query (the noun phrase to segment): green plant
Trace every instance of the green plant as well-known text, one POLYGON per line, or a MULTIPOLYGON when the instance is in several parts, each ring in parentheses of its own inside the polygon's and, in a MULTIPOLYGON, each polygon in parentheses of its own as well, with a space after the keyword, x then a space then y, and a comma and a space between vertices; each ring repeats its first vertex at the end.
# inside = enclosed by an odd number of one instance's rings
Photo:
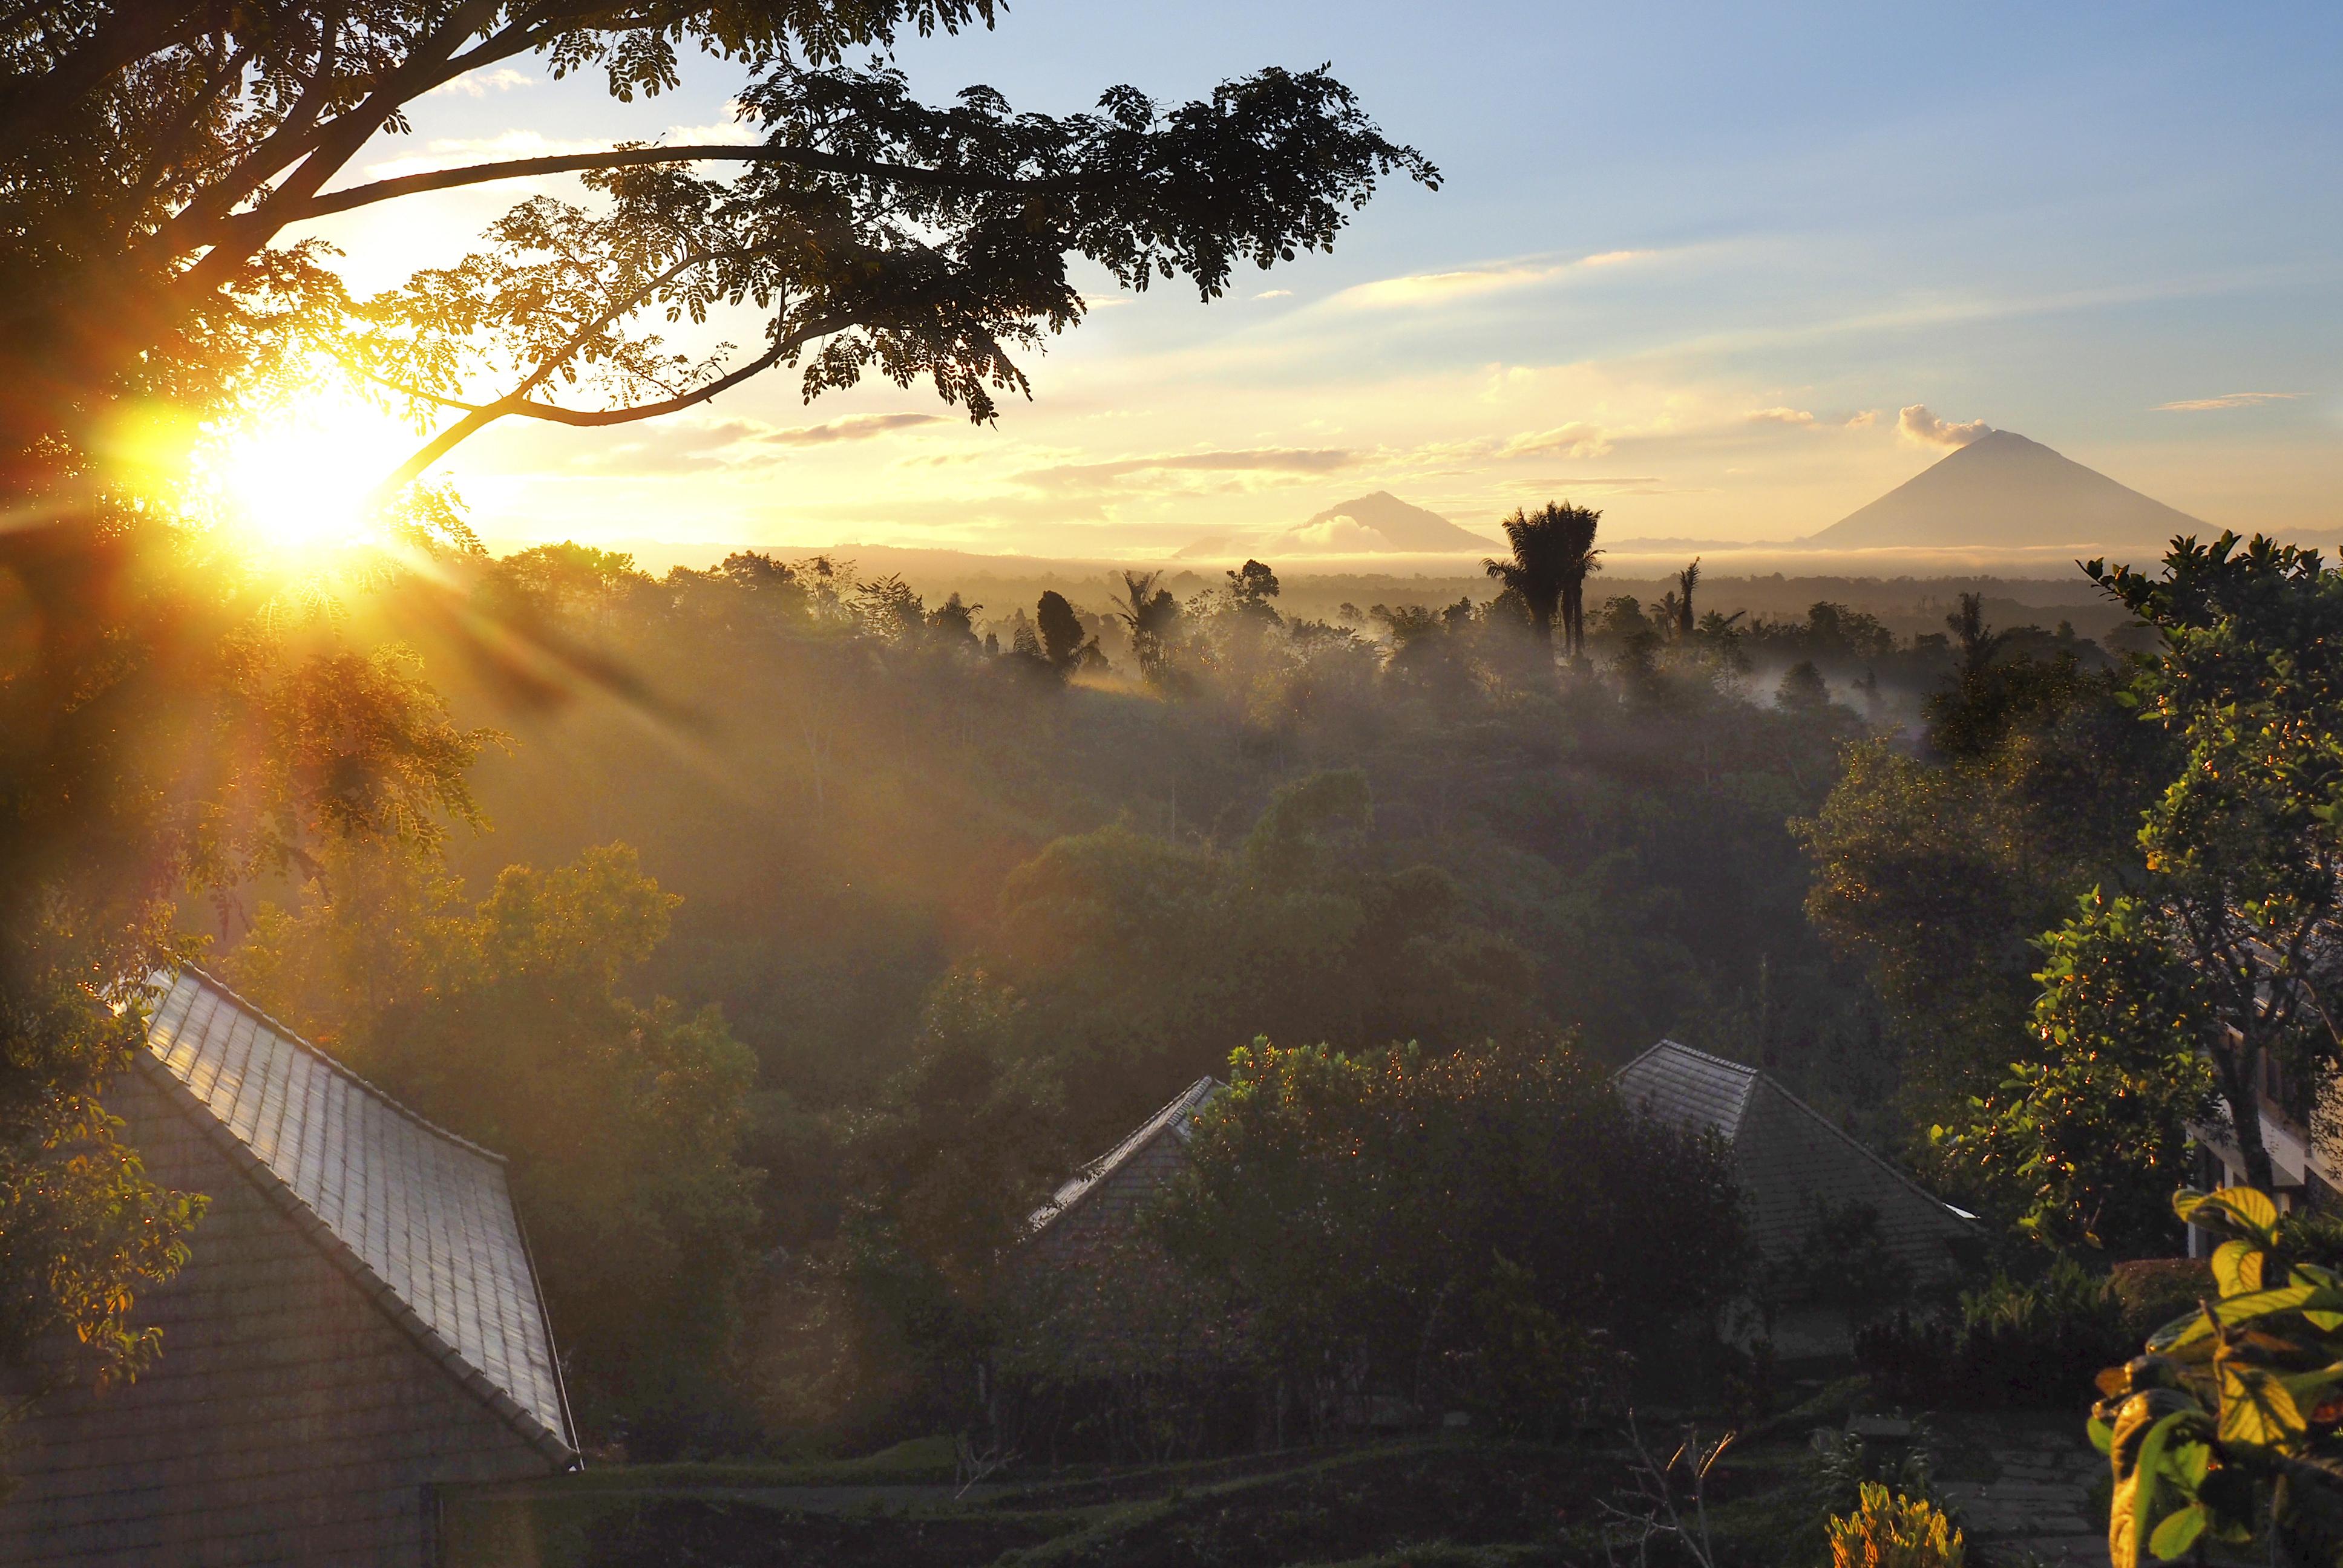
POLYGON ((2185 1191, 2175 1197, 2175 1211, 2188 1223, 2227 1237, 2211 1260, 2220 1296, 2151 1334, 2143 1355, 2098 1374, 2102 1399, 2090 1423, 2091 1439, 2110 1458, 2113 1483, 2108 1543, 2115 1568, 2137 1568, 2144 1554, 2170 1561, 2205 1539, 2249 1543, 2267 1523, 2272 1533, 2273 1562, 2329 1564, 2343 1547, 2343 1276, 2317 1263, 2287 1261, 2275 1205, 2259 1191, 2240 1186, 2210 1193, 2185 1191))
POLYGON ((1861 1486, 1859 1504, 1854 1513, 1831 1520, 1828 1530, 1834 1568, 1960 1568, 1965 1559, 1964 1538, 1946 1515, 1927 1501, 1909 1498, 1872 1482, 1861 1486))

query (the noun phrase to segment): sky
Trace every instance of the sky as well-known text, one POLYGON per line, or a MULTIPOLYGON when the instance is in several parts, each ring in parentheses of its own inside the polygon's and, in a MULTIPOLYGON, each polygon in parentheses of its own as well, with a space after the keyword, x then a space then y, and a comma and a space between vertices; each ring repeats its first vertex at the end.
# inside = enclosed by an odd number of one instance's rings
MULTIPOLYGON (((1904 6, 1281 0, 1276 4, 1018 0, 991 34, 907 42, 898 61, 930 99, 983 82, 1025 108, 1075 111, 1117 82, 1181 99, 1263 65, 1331 65, 1385 129, 1440 166, 1441 190, 1388 184, 1328 254, 1245 275, 1217 302, 1174 284, 1132 297, 1097 278, 1089 319, 1028 364, 1034 393, 976 428, 925 389, 873 386, 804 406, 793 378, 772 375, 693 413, 612 432, 507 423, 458 449, 446 467, 491 541, 818 546, 859 542, 1091 558, 1159 558, 1206 535, 1283 528, 1360 494, 1383 488, 1486 534, 1513 507, 1568 498, 1603 508, 1606 537, 1776 540, 1815 532, 1908 478, 1985 426, 2018 431, 2217 527, 2273 530, 2333 548, 2343 516, 2343 6, 2313 3, 1904 6)), ((378 140, 360 172, 651 136, 729 137, 730 70, 696 63, 679 92, 628 106, 528 61, 424 102, 411 135, 378 140)), ((361 287, 454 258, 518 187, 437 196, 327 228, 361 287)))

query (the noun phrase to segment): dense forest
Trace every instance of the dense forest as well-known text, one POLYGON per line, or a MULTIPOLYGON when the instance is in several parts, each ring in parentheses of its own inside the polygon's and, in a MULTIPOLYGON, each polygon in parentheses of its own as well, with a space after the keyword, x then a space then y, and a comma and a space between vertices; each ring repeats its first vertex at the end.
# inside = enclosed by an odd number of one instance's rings
MULTIPOLYGON (((1846 1127, 1986 1202, 1986 1183, 1927 1140, 2023 1046, 2027 936, 2055 921, 2088 865, 2018 862, 2041 886, 2000 890, 1965 869, 1960 887, 1989 907, 1934 936, 1961 957, 1885 952, 1835 869, 1898 854, 1877 840, 1916 826, 1884 779, 1981 767, 2049 726, 2086 735, 2116 708, 2114 661, 2069 630, 1987 627, 1973 595, 1935 632, 1896 638, 1870 612, 1825 599, 1796 619, 1713 609, 1694 568, 1656 604, 1606 594, 1544 632, 1530 597, 1501 581, 1450 605, 1345 606, 1332 621, 1285 613, 1275 569, 1256 561, 1183 600, 1134 572, 1078 606, 1054 591, 1002 613, 822 558, 786 562, 750 552, 654 580, 622 557, 568 544, 478 558, 353 598, 333 639, 387 667, 427 670, 478 756, 478 819, 428 847, 350 851, 217 904, 218 963, 248 993, 435 1117, 521 1158, 531 1221, 594 1420, 655 1449, 817 1427, 939 1420, 959 1361, 998 1329, 997 1276, 1023 1216, 1056 1181, 1239 1049, 1558 1050, 1599 1073, 1664 1036, 1768 1068, 1846 1127)), ((2114 837, 2137 797, 2104 794, 2098 777, 2068 780, 2114 837)), ((2110 737, 2097 768, 2148 768, 2110 737)))

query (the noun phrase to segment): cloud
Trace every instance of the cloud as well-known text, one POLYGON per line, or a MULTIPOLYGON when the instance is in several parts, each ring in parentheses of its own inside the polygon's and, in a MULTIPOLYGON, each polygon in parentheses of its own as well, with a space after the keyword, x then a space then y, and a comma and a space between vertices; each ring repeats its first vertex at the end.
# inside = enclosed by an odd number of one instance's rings
POLYGON ((533 85, 536 79, 510 67, 499 67, 487 72, 467 72, 429 90, 425 95, 460 95, 480 99, 492 91, 500 92, 533 85))
POLYGON ((1746 421, 1754 423, 1775 423, 1798 427, 1812 426, 1815 421, 1815 416, 1811 412, 1786 407, 1776 407, 1750 411, 1744 417, 1746 421))
POLYGON ((1843 423, 1845 429, 1866 429, 1875 425, 1879 417, 1879 411, 1866 409, 1854 414, 1843 423))
POLYGON ((1924 405, 1906 406, 1899 411, 1897 427, 1899 437, 1914 445, 1958 448, 1992 433, 1993 427, 1981 419, 1958 424, 1943 420, 1924 405))
POLYGON ((1292 290, 1283 288, 1274 288, 1259 292, 1252 297, 1258 299, 1272 299, 1292 297, 1292 290))
POLYGON ((852 416, 819 425, 775 429, 758 437, 762 442, 781 446, 804 447, 869 439, 899 430, 932 423, 947 422, 945 416, 930 413, 897 413, 852 416))
POLYGON ((1574 420, 1556 428, 1517 435, 1498 445, 1490 455, 1500 459, 1540 456, 1563 456, 1573 459, 1608 456, 1614 448, 1613 434, 1603 427, 1574 420))
POLYGON ((2197 412, 2256 407, 2270 402, 2294 399, 2307 395, 2299 392, 2239 392, 2207 398, 2174 401, 2154 406, 2150 411, 2173 412, 2197 412))
POLYGON ((1341 307, 1377 309, 1403 308, 1442 305, 1451 301, 1527 287, 1559 279, 1577 270, 1609 268, 1656 256, 1652 250, 1613 250, 1562 261, 1527 260, 1487 266, 1405 276, 1353 286, 1336 295, 1332 302, 1341 307))
POLYGON ((1053 487, 1107 484, 1134 474, 1162 471, 1258 472, 1317 474, 1333 471, 1355 463, 1358 455, 1348 449, 1257 448, 1150 456, 1100 463, 1060 465, 1017 474, 1020 482, 1053 487))

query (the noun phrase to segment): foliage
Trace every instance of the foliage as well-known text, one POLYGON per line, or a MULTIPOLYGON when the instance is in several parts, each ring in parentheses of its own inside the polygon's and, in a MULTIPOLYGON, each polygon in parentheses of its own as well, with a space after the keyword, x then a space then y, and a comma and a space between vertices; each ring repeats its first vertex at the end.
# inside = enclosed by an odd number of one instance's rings
POLYGON ((2150 1334, 2144 1353, 2100 1373, 2090 1436, 2111 1462, 2114 1485, 2108 1546, 2117 1568, 2134 1568, 2146 1557, 2177 1559, 2203 1540, 2245 1543, 2269 1530, 2275 1561, 2301 1564, 2330 1563, 2343 1545, 2343 1461, 2335 1432, 2343 1417, 2343 1280, 2328 1267, 2288 1257, 2275 1204, 2252 1188, 2234 1187, 2209 1193, 2185 1191, 2174 1199, 2175 1212, 2189 1224, 2224 1238, 2213 1256, 2213 1273, 2221 1295, 2150 1334))
POLYGON ((1830 1521, 1828 1533, 1834 1568, 1960 1568, 1966 1558, 1963 1536, 1942 1511, 1925 1500, 1915 1500, 1868 1482, 1862 1486, 1860 1505, 1853 1514, 1830 1521))
MULTIPOLYGON (((2136 1008, 2152 1029, 2192 1039, 2211 1064, 2252 1184, 2268 1189, 2272 1176, 2258 1110, 2272 1062, 2292 1078, 2295 1114, 2308 1121, 2305 1096, 2342 1044, 2318 998, 2343 943, 2343 577, 2325 568, 2317 552, 2226 534, 2209 547, 2176 539, 2158 577, 2091 562, 2089 575, 2162 638, 2160 658, 2141 667, 2127 697, 2181 753, 2138 833, 2146 869, 2136 892, 2143 938, 2161 943, 2186 982, 2155 968, 2122 997, 2125 1018, 2136 1008)), ((2095 942, 2090 919, 2071 919, 2050 939, 2052 954, 2095 942)))
POLYGON ((1603 1330, 1622 1345, 1644 1344, 1727 1299, 1738 1283, 1743 1245, 1736 1199, 1715 1141, 1684 1137, 1624 1112, 1599 1071, 1567 1045, 1486 1045, 1441 1053, 1413 1045, 1347 1055, 1321 1047, 1280 1048, 1262 1041, 1231 1057, 1229 1087, 1198 1115, 1190 1170, 1169 1198, 1161 1224, 1174 1258, 1222 1288, 1248 1313, 1263 1358, 1312 1401, 1312 1419, 1358 1392, 1398 1390, 1428 1410, 1446 1399, 1444 1366, 1466 1365, 1509 1339, 1538 1340, 1584 1396, 1608 1356, 1591 1331, 1603 1330), (1655 1300, 1675 1304, 1666 1320, 1649 1312, 1655 1300), (1642 1244, 1657 1233, 1672 1238, 1665 1250, 1642 1244))
POLYGON ((1842 1315, 1850 1330, 1860 1330, 1866 1322, 1908 1302, 1916 1284, 1911 1266, 1888 1242, 1877 1207, 1856 1199, 1837 1202, 1824 1200, 1811 1204, 1805 1227, 1794 1248, 1760 1266, 1756 1278, 1757 1295, 1769 1309, 1795 1303, 1824 1306, 1842 1315))
POLYGON ((1931 1315, 1906 1310, 1865 1327, 1856 1335, 1857 1358, 1887 1396, 1908 1404, 2070 1408, 2075 1399, 2071 1369, 2119 1352, 2130 1337, 2132 1315, 2111 1281, 2060 1256, 2038 1279, 2022 1282, 2003 1274, 1962 1295, 1955 1314, 1931 1315))
MULTIPOLYGON (((1916 757, 1882 739, 1850 748, 1843 774, 1819 814, 1797 827, 1816 868, 1806 912, 1837 950, 1867 960, 1889 1017, 1889 1045, 1901 1064, 1907 1124, 1966 1127, 1981 1120, 1972 1104, 1990 1101, 1996 1120, 2024 1101, 2024 1089, 2011 1086, 2011 1041, 2033 1037, 2022 1071, 2042 1067, 2056 1051, 2034 1023, 2044 960, 2033 940, 2059 922, 2095 885, 2118 897, 2143 874, 2136 829, 2169 761, 2165 741, 2123 704, 2121 682, 2062 653, 2045 660, 2009 648, 1964 674, 1928 705, 1927 745, 1916 757)), ((2006 1177, 2034 1151, 1995 1149, 1998 1167, 1982 1171, 1971 1157, 1986 1151, 1973 1142, 1940 1149, 1936 1172, 1943 1186, 1996 1216, 2015 1220, 2043 1201, 2040 1191, 2006 1177)))
POLYGON ((1234 856, 1164 842, 1119 826, 1055 842, 1004 879, 996 935, 945 984, 975 988, 1020 1012, 1019 1050, 1051 1066, 1066 1088, 1069 1129, 1079 1141, 1102 1147, 1146 1113, 1171 1086, 1194 1081, 1254 1031, 1264 1030, 1357 1048, 1413 1035, 1450 1043, 1493 1032, 1517 1033, 1535 1021, 1528 962, 1516 948, 1472 921, 1453 879, 1427 867, 1380 871, 1363 851, 1372 815, 1364 777, 1345 771, 1298 780, 1279 790, 1234 856))
POLYGON ((1548 502, 1533 514, 1520 508, 1500 522, 1512 552, 1509 559, 1484 561, 1486 573, 1521 598, 1540 644, 1551 648, 1554 621, 1560 619, 1567 655, 1584 656, 1585 638, 1583 607, 1584 579, 1600 567, 1594 543, 1601 514, 1580 506, 1548 502))
POLYGON ((362 1072, 428 1117, 510 1158, 515 1194, 565 1346, 576 1357, 582 1420, 641 1429, 712 1399, 719 1359, 727 1349, 757 1221, 750 1172, 736 1161, 753 1063, 712 1007, 692 1013, 662 998, 645 1008, 625 998, 620 982, 665 940, 672 904, 625 846, 606 846, 551 871, 509 866, 478 903, 430 858, 338 855, 323 863, 297 912, 266 907, 230 960, 231 972, 258 1000, 332 1045, 362 1072))
POLYGON ((2046 989, 2035 1006, 2034 1029, 2045 1046, 2041 1061, 2012 1063, 2011 1077, 1995 1093, 1973 1102, 1972 1121, 1960 1131, 1936 1131, 1938 1145, 2001 1192, 2022 1229, 2056 1247, 2088 1246, 2123 1256, 2156 1255, 2172 1243, 2168 1195, 2187 1181, 2192 1146, 2189 1128, 2223 1119, 2210 1069, 2199 1050, 2212 1012, 2201 976, 2171 951, 2159 930, 2135 899, 2107 899, 2095 889, 2078 918, 2043 944, 2049 966, 2036 977, 2046 989))
POLYGON ((178 908, 183 894, 228 894, 241 878, 302 866, 342 841, 428 841, 473 810, 465 769, 488 737, 458 728, 394 648, 355 655, 313 628, 266 619, 256 585, 181 542, 166 549, 117 516, 99 549, 67 549, 37 528, 8 532, 0 550, 0 921, 10 934, 0 949, 0 1357, 19 1362, 45 1343, 75 1347, 37 1374, 106 1379, 135 1372, 159 1347, 157 1333, 133 1322, 138 1297, 177 1268, 200 1206, 155 1186, 98 1098, 139 1043, 149 979, 198 950, 178 908))

